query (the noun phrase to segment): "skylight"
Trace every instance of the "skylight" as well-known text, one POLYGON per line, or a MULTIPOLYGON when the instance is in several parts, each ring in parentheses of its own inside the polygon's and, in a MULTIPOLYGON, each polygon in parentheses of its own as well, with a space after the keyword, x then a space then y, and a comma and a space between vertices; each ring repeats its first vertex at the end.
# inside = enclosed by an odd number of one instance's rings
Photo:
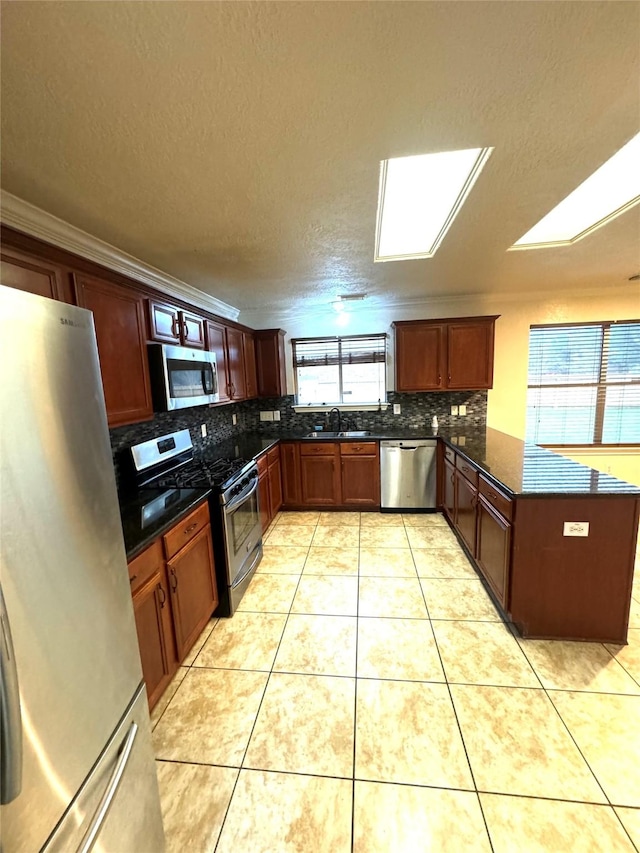
POLYGON ((586 236, 640 202, 640 133, 634 137, 544 217, 509 249, 514 250, 570 245, 586 236))
POLYGON ((394 158, 381 162, 375 253, 374 261, 386 261, 432 257, 435 253, 460 209, 493 148, 470 149, 394 158))

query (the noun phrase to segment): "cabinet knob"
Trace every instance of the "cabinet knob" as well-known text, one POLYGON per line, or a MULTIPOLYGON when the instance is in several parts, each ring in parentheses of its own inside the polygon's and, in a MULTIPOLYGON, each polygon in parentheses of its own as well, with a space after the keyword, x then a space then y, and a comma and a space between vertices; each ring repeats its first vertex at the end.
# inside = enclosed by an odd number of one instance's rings
POLYGON ((161 584, 158 584, 157 588, 159 596, 160 596, 160 604, 161 608, 164 608, 166 601, 166 593, 164 589, 161 584))
POLYGON ((194 530, 197 526, 197 522, 195 522, 192 524, 184 530, 185 535, 189 533, 194 530))
POLYGON ((186 321, 183 321, 182 326, 184 338, 188 338, 188 325, 186 321))
POLYGON ((136 573, 135 575, 131 576, 130 579, 130 584, 132 584, 137 578, 138 577, 136 573))
POLYGON ((177 577, 173 568, 170 569, 171 583, 171 587, 174 593, 177 591, 178 581, 177 577))

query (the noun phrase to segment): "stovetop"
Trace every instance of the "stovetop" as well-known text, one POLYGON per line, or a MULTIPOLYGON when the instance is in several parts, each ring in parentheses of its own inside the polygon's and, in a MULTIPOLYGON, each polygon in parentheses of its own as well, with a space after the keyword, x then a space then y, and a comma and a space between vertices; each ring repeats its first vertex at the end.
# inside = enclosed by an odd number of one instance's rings
POLYGON ((240 458, 232 459, 221 459, 193 458, 192 460, 155 480, 153 485, 163 488, 211 488, 221 492, 229 488, 242 472, 254 463, 250 460, 240 458))

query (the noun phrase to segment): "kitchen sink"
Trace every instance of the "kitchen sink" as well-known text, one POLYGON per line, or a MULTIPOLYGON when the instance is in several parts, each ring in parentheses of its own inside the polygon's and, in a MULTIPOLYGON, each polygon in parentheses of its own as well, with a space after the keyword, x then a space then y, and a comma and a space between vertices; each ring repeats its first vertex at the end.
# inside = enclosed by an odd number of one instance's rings
POLYGON ((303 437, 308 438, 330 438, 343 437, 352 438, 363 437, 371 435, 371 432, 367 430, 357 431, 345 431, 335 432, 322 430, 324 431, 316 431, 308 433, 303 437))

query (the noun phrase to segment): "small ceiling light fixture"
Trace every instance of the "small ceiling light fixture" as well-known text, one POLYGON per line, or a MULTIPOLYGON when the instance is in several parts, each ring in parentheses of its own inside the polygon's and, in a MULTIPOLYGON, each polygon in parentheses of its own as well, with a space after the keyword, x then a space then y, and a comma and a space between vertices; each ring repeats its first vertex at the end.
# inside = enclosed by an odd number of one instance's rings
POLYGON ((395 158, 381 161, 374 262, 380 262, 433 257, 440 245, 494 148, 474 148, 395 158))
POLYGON ((640 132, 627 143, 517 241, 508 251, 572 245, 622 214, 640 202, 640 132))
POLYGON ((366 293, 361 293, 359 294, 351 294, 339 295, 335 301, 331 303, 334 310, 338 313, 344 312, 348 304, 361 301, 365 299, 367 295, 366 293))

